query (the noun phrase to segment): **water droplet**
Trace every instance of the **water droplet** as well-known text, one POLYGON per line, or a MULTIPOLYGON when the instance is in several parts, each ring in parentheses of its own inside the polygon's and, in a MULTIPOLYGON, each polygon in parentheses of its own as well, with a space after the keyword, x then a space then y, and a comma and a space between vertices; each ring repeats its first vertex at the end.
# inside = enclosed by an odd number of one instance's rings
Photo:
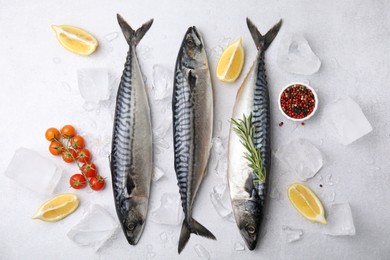
POLYGON ((234 250, 239 251, 244 251, 245 249, 244 245, 242 243, 238 242, 237 241, 234 245, 234 250))
POLYGON ((338 180, 334 178, 333 178, 332 174, 328 174, 327 176, 326 174, 325 180, 325 184, 329 186, 333 186, 333 185, 338 183, 338 180))
POLYGON ((63 88, 66 92, 70 92, 71 90, 71 89, 70 85, 66 82, 62 82, 62 86, 63 88))
POLYGON ((112 32, 108 34, 103 37, 108 41, 112 41, 118 37, 118 33, 116 32, 112 32))
POLYGON ((56 64, 60 64, 61 63, 61 59, 57 57, 55 57, 54 59, 53 57, 53 62, 56 64))
POLYGON ((160 234, 160 238, 161 242, 165 244, 168 240, 168 236, 166 232, 164 232, 160 234))
POLYGON ((206 260, 210 259, 210 255, 208 251, 201 245, 200 244, 196 244, 194 247, 194 249, 200 259, 202 259, 206 260))

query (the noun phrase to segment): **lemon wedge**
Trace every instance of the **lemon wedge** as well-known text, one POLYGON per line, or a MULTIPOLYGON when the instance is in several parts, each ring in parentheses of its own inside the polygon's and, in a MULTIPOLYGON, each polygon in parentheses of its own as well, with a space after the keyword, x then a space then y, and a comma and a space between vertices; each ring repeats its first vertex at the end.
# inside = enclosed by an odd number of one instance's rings
POLYGON ((89 33, 82 29, 73 26, 67 25, 52 25, 51 28, 56 32, 56 36, 61 45, 66 49, 77 54, 86 56, 91 54, 95 51, 98 46, 98 42, 96 38, 89 33))
POLYGON ((318 222, 324 224, 328 224, 324 216, 324 209, 321 202, 315 194, 306 186, 300 183, 294 183, 288 187, 288 197, 293 206, 307 219, 314 222, 318 222))
POLYGON ((239 76, 242 70, 244 62, 244 57, 245 57, 241 36, 239 39, 232 43, 225 49, 220 58, 217 67, 216 73, 218 79, 224 82, 234 82, 239 76))
POLYGON ((34 215, 31 219, 39 219, 43 221, 50 222, 54 222, 62 219, 72 213, 78 208, 79 204, 79 200, 77 196, 73 194, 60 194, 49 200, 42 205, 34 215))

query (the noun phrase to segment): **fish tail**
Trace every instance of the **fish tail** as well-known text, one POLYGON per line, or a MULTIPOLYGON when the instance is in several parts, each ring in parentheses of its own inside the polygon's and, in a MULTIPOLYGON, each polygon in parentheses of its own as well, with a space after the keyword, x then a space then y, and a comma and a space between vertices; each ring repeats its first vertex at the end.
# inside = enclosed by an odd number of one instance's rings
POLYGON ((139 29, 135 30, 131 28, 131 27, 124 19, 121 15, 117 14, 117 19, 120 26, 123 34, 128 44, 133 46, 137 46, 140 41, 146 33, 150 28, 153 22, 153 19, 150 20, 143 24, 139 29))
POLYGON ((195 220, 193 218, 191 221, 191 227, 185 219, 183 222, 181 231, 180 236, 178 248, 179 255, 186 245, 190 237, 190 234, 193 233, 211 239, 216 240, 215 236, 207 229, 202 225, 195 220))
POLYGON ((270 29, 264 36, 260 33, 258 29, 249 18, 246 18, 248 28, 251 34, 257 48, 258 49, 263 48, 261 49, 265 51, 269 46, 277 35, 282 24, 282 20, 281 20, 270 29))

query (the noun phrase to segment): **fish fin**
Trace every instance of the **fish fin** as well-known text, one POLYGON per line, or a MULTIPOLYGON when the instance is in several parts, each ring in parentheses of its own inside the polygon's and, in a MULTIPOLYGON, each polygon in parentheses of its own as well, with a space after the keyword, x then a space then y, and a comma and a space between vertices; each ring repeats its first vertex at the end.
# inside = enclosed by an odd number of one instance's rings
POLYGON ((250 174, 247 179, 245 183, 245 191, 251 195, 252 193, 253 188, 254 190, 253 178, 254 177, 250 174))
POLYGON ((184 220, 182 226, 179 241, 178 249, 178 253, 180 254, 182 250, 183 250, 187 243, 190 237, 190 231, 187 223, 186 220, 184 220))
POLYGON ((258 29, 249 18, 246 18, 248 28, 251 34, 257 48, 258 49, 262 48, 265 51, 269 46, 272 42, 278 33, 282 24, 282 20, 281 20, 270 29, 264 36, 260 33, 258 29))
POLYGON ((191 227, 189 226, 187 221, 185 219, 183 222, 181 231, 180 236, 178 248, 178 253, 180 254, 186 245, 190 237, 191 232, 192 233, 211 239, 216 240, 215 236, 207 229, 202 225, 198 222, 196 220, 192 219, 191 223, 191 227))
POLYGON ((140 41, 146 33, 150 28, 153 22, 153 19, 150 20, 143 24, 140 28, 135 31, 124 19, 121 15, 117 14, 117 19, 120 26, 123 34, 126 40, 129 45, 137 46, 140 41))

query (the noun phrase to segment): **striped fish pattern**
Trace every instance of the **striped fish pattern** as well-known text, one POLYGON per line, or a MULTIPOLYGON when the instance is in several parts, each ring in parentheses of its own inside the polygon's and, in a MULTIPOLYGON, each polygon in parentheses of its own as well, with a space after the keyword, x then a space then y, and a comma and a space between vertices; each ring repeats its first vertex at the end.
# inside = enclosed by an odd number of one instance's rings
MULTIPOLYGON (((253 108, 252 114, 253 116, 252 122, 255 128, 254 137, 254 143, 256 148, 260 149, 260 153, 262 160, 262 164, 266 170, 266 180, 269 175, 271 163, 270 117, 270 110, 269 93, 267 85, 265 66, 264 57, 264 51, 260 51, 258 55, 260 56, 257 60, 257 73, 254 74, 257 76, 254 89, 253 108)), ((265 200, 266 188, 266 184, 259 182, 257 176, 252 173, 253 180, 255 188, 260 200, 260 205, 263 206, 265 200)))
POLYGON ((207 171, 207 165, 211 144, 213 121, 213 94, 207 58, 202 38, 195 27, 190 27, 186 33, 176 61, 174 87, 172 104, 173 116, 173 132, 175 160, 175 168, 183 209, 185 216, 181 231, 178 248, 179 253, 182 251, 189 239, 191 232, 208 238, 215 239, 214 235, 204 227, 192 218, 192 208, 199 187, 207 171))
POLYGON ((147 214, 152 172, 152 131, 149 105, 146 90, 137 58, 136 53, 136 46, 152 24, 152 20, 146 23, 135 32, 119 14, 118 17, 118 22, 129 45, 129 48, 120 84, 117 93, 115 115, 113 129, 112 149, 110 160, 110 164, 114 197, 117 214, 125 236, 130 245, 134 245, 138 243, 144 227, 147 214))
POLYGON ((249 161, 243 157, 246 149, 241 143, 238 136, 234 132, 231 125, 229 140, 228 163, 228 178, 231 201, 236 223, 243 238, 247 246, 250 250, 254 250, 257 244, 258 237, 260 233, 260 227, 264 214, 264 204, 266 199, 267 187, 267 183, 270 174, 271 158, 270 115, 270 103, 266 77, 264 53, 273 40, 276 36, 281 26, 281 21, 277 24, 263 36, 260 33, 254 24, 247 18, 247 24, 258 51, 256 59, 238 91, 233 111, 232 119, 243 119, 243 114, 247 117, 252 114, 252 123, 254 127, 254 143, 256 148, 260 149, 260 153, 262 160, 262 164, 266 171, 266 182, 260 182, 249 166, 249 161))

